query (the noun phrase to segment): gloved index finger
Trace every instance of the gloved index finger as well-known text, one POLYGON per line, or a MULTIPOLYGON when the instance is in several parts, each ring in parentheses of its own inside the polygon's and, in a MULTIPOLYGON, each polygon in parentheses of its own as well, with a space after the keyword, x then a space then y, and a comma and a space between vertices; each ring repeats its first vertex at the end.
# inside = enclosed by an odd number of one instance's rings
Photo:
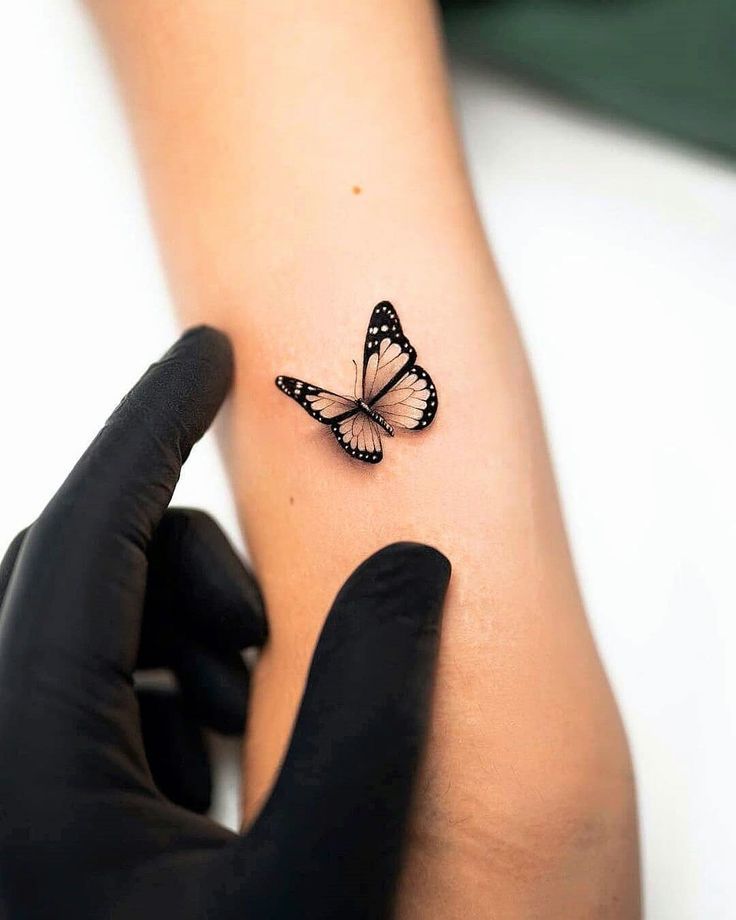
POLYGON ((227 336, 206 326, 187 331, 158 363, 153 364, 115 410, 28 534, 4 607, 3 645, 13 650, 11 657, 18 662, 27 653, 30 660, 39 648, 62 650, 74 650, 74 657, 92 655, 126 671, 134 667, 146 581, 146 547, 167 506, 191 448, 211 424, 230 387, 233 370, 232 352, 227 336))
POLYGON ((186 332, 159 361, 151 366, 118 406, 64 483, 44 514, 55 511, 59 505, 71 513, 79 532, 88 532, 95 528, 113 529, 145 548, 169 503, 183 466, 193 446, 209 428, 230 387, 233 370, 232 350, 226 335, 208 327, 197 327, 186 332))

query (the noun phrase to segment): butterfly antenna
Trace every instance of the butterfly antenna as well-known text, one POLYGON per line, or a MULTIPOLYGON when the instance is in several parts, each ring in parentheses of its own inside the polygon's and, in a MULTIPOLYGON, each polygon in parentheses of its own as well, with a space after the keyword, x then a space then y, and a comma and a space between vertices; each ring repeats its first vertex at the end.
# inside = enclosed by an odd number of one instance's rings
POLYGON ((357 363, 353 358, 352 362, 355 368, 354 391, 354 398, 357 399, 357 387, 358 367, 357 363))

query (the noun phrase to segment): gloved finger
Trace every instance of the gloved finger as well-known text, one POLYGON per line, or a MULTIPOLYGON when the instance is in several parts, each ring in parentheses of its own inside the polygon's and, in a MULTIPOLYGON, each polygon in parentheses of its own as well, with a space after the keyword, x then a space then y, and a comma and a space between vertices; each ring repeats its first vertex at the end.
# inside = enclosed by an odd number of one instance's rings
POLYGON ((144 748, 154 782, 163 795, 176 804, 203 815, 210 808, 212 792, 212 781, 209 757, 200 727, 189 711, 178 691, 167 688, 145 688, 137 691, 144 748))
POLYGON ((240 654, 234 650, 228 652, 214 651, 200 644, 183 641, 176 652, 172 667, 178 681, 183 700, 192 717, 202 724, 221 734, 229 736, 244 734, 250 684, 250 673, 240 654))
POLYGON ((233 649, 228 651, 214 650, 179 634, 171 635, 166 651, 166 660, 160 664, 173 671, 180 692, 191 719, 227 737, 244 734, 250 686, 250 671, 240 653, 233 649))
POLYGON ((19 554, 29 528, 26 528, 17 534, 8 547, 0 563, 0 608, 2 608, 2 604, 19 554))
POLYGON ((176 508, 165 512, 148 549, 148 579, 138 667, 171 666, 172 647, 178 649, 178 637, 183 636, 209 649, 223 652, 229 661, 234 651, 263 644, 267 634, 266 618, 262 598, 254 577, 239 557, 224 533, 213 519, 202 511, 176 508))
POLYGON ((450 562, 436 550, 420 544, 401 543, 387 547, 367 560, 351 575, 337 597, 318 642, 293 736, 279 778, 263 811, 236 850, 247 865, 250 878, 260 878, 256 889, 263 892, 264 901, 248 904, 254 914, 366 918, 386 917, 398 871, 413 783, 427 724, 443 601, 450 574, 450 562))
POLYGON ((232 350, 225 335, 203 326, 185 333, 159 363, 153 365, 123 400, 28 534, 5 604, 3 668, 17 669, 11 662, 33 657, 41 649, 48 651, 47 676, 62 679, 71 662, 95 662, 97 672, 116 677, 132 672, 136 660, 147 573, 145 551, 170 499, 184 461, 192 447, 208 428, 226 395, 232 376, 232 350))
POLYGON ((267 632, 263 601, 254 577, 240 559, 225 534, 209 515, 194 509, 169 509, 164 515, 149 548, 149 572, 138 668, 165 667, 174 669, 187 707, 193 718, 222 734, 231 735, 242 734, 244 727, 250 679, 248 669, 239 653, 240 649, 264 644, 267 632))

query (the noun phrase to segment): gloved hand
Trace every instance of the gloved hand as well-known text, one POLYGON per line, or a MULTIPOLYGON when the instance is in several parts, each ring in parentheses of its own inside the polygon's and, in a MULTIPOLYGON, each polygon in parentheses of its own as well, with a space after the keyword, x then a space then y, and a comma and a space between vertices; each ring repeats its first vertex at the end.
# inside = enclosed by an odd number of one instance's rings
MULTIPOLYGON (((209 753, 202 729, 206 727, 224 736, 243 735, 249 687, 249 672, 239 650, 262 645, 266 637, 266 619, 258 586, 217 524, 204 512, 188 509, 167 509, 147 550, 148 573, 135 685, 145 754, 156 787, 171 801, 202 814, 211 806, 212 782, 209 753), (163 670, 170 672, 168 681, 163 670)), ((0 605, 27 532, 23 532, 13 541, 0 565, 0 605)))
MULTIPOLYGON (((200 329, 188 332, 158 364, 153 365, 112 416, 4 567, 12 570, 0 612, 0 916, 18 920, 54 919, 219 920, 262 918, 379 918, 389 916, 414 776, 423 738, 449 562, 432 548, 414 544, 395 544, 373 555, 348 578, 329 613, 316 650, 291 743, 272 794, 249 832, 240 836, 170 802, 156 788, 145 756, 132 674, 139 658, 142 619, 159 564, 155 551, 161 525, 182 464, 217 412, 232 378, 232 357, 226 338, 210 329, 200 329)), ((192 591, 170 613, 195 618, 206 629, 206 608, 227 620, 244 593, 229 579, 219 606, 207 588, 208 572, 174 564, 191 581, 192 591)), ((263 620, 256 614, 247 642, 262 636, 263 620)))

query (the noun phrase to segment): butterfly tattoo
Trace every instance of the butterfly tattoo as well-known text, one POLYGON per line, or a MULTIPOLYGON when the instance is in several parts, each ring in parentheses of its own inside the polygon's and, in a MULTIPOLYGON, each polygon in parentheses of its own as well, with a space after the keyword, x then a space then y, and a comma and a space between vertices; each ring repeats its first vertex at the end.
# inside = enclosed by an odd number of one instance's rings
POLYGON ((383 457, 382 434, 393 437, 397 429, 424 430, 434 421, 438 406, 436 388, 429 374, 416 363, 416 351, 404 334, 397 313, 391 303, 384 301, 373 308, 364 344, 361 395, 342 396, 293 377, 278 376, 275 381, 277 388, 300 404, 314 419, 329 426, 339 445, 352 458, 368 463, 379 463, 383 457))

